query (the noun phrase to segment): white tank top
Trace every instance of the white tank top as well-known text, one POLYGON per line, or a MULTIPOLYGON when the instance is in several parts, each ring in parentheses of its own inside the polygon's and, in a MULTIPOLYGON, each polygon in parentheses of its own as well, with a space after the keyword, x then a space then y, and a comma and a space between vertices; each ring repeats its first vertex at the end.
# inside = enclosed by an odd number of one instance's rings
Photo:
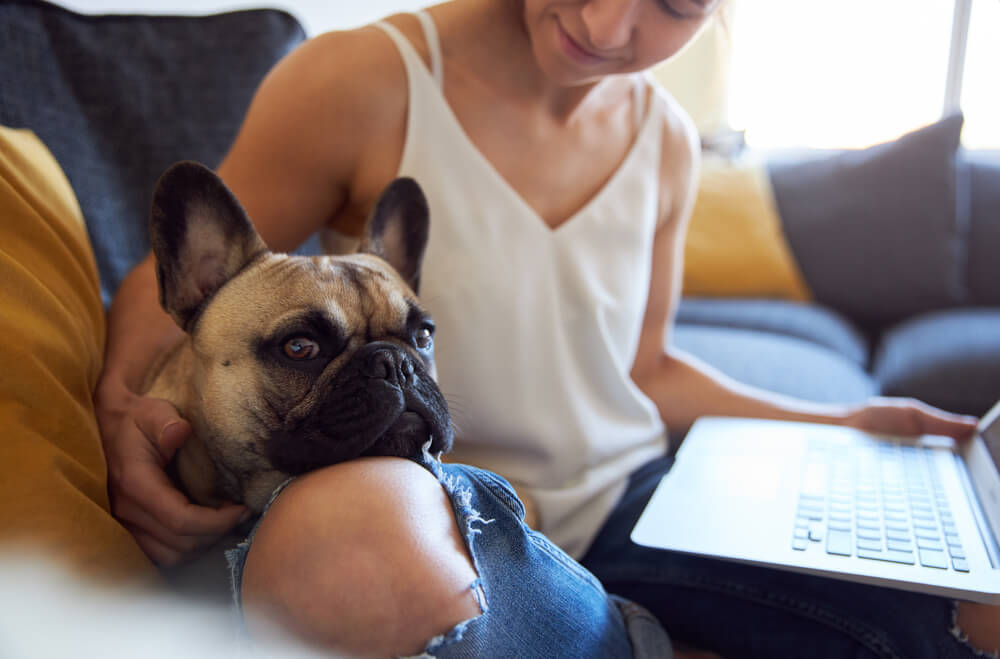
MULTIPOLYGON (((430 15, 419 13, 431 55, 431 72, 403 34, 387 23, 378 24, 393 39, 405 64, 409 88, 409 107, 404 151, 398 174, 415 178, 426 193, 430 210, 430 237, 421 275, 420 296, 436 323, 435 350, 439 381, 456 425, 455 451, 445 458, 494 470, 533 497, 540 513, 540 529, 571 555, 581 557, 624 490, 629 472, 665 452, 665 430, 655 406, 630 379, 647 301, 653 237, 657 226, 662 113, 652 105, 664 102, 659 94, 651 94, 649 108, 640 107, 639 134, 619 169, 589 203, 553 231, 470 141, 442 94, 441 47, 430 15)), ((636 87, 646 97, 647 82, 636 87)))

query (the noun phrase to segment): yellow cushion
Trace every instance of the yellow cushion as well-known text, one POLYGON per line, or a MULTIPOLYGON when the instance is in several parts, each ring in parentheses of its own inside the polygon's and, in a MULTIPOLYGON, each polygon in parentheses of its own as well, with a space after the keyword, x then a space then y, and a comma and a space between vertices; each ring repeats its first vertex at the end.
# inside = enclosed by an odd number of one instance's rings
POLYGON ((30 132, 0 127, 0 536, 0 549, 28 549, 64 563, 86 576, 116 580, 154 575, 155 570, 129 534, 109 513, 105 462, 91 397, 102 365, 105 325, 96 268, 79 206, 65 175, 44 145, 30 132))
POLYGON ((696 296, 778 298, 799 301, 810 300, 811 295, 785 239, 767 173, 762 165, 750 163, 732 164, 720 159, 707 159, 703 164, 698 194, 690 223, 685 249, 683 291, 685 295, 696 296))

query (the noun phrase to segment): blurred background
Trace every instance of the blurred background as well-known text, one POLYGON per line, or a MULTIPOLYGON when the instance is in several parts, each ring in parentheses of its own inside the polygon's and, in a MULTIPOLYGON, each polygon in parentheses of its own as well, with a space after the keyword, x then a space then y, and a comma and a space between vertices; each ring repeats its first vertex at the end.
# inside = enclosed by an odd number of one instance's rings
MULTIPOLYGON (((965 114, 963 145, 972 148, 1000 149, 1000 88, 997 71, 1000 58, 1000 0, 841 0, 835 3, 797 0, 728 0, 718 17, 687 50, 653 72, 693 115, 706 142, 765 149, 791 147, 852 148, 887 141, 960 107, 965 114)), ((57 0, 60 5, 88 13, 140 12, 201 14, 263 5, 281 7, 295 14, 310 35, 360 26, 391 13, 414 10, 432 3, 422 0, 267 0, 57 0)))

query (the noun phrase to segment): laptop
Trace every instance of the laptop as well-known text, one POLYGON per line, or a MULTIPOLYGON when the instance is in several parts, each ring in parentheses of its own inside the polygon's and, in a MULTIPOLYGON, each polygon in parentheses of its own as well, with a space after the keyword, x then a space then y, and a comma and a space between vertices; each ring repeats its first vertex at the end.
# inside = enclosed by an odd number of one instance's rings
POLYGON ((869 433, 841 426, 725 417, 704 417, 695 422, 679 449, 672 469, 663 477, 631 534, 632 541, 644 546, 1000 605, 1000 402, 981 419, 973 440, 958 444, 944 437, 903 438, 869 433))

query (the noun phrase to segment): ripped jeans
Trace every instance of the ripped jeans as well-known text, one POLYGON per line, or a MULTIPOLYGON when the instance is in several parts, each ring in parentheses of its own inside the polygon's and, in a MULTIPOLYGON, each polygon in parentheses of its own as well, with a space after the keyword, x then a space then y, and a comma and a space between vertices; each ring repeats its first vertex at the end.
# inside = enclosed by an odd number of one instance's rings
POLYGON ((787 657, 875 659, 945 659, 995 656, 974 650, 964 639, 956 623, 957 603, 945 598, 652 549, 633 544, 628 537, 657 484, 673 463, 668 457, 644 465, 631 476, 629 488, 581 562, 595 574, 609 591, 631 598, 657 615, 673 640, 719 653, 728 659, 747 657, 787 657))
MULTIPOLYGON (((524 508, 508 482, 491 472, 460 464, 443 464, 426 454, 418 462, 438 478, 449 497, 479 578, 470 585, 482 614, 456 626, 447 634, 429 640, 422 657, 443 659, 482 657, 536 657, 576 659, 581 657, 669 659, 672 655, 669 640, 659 623, 642 607, 617 597, 609 596, 596 578, 540 534, 523 524, 524 508)), ((241 593, 243 569, 257 525, 246 540, 227 554, 231 570, 233 602, 242 621, 241 593)), ((272 495, 273 502, 287 483, 272 495)))

